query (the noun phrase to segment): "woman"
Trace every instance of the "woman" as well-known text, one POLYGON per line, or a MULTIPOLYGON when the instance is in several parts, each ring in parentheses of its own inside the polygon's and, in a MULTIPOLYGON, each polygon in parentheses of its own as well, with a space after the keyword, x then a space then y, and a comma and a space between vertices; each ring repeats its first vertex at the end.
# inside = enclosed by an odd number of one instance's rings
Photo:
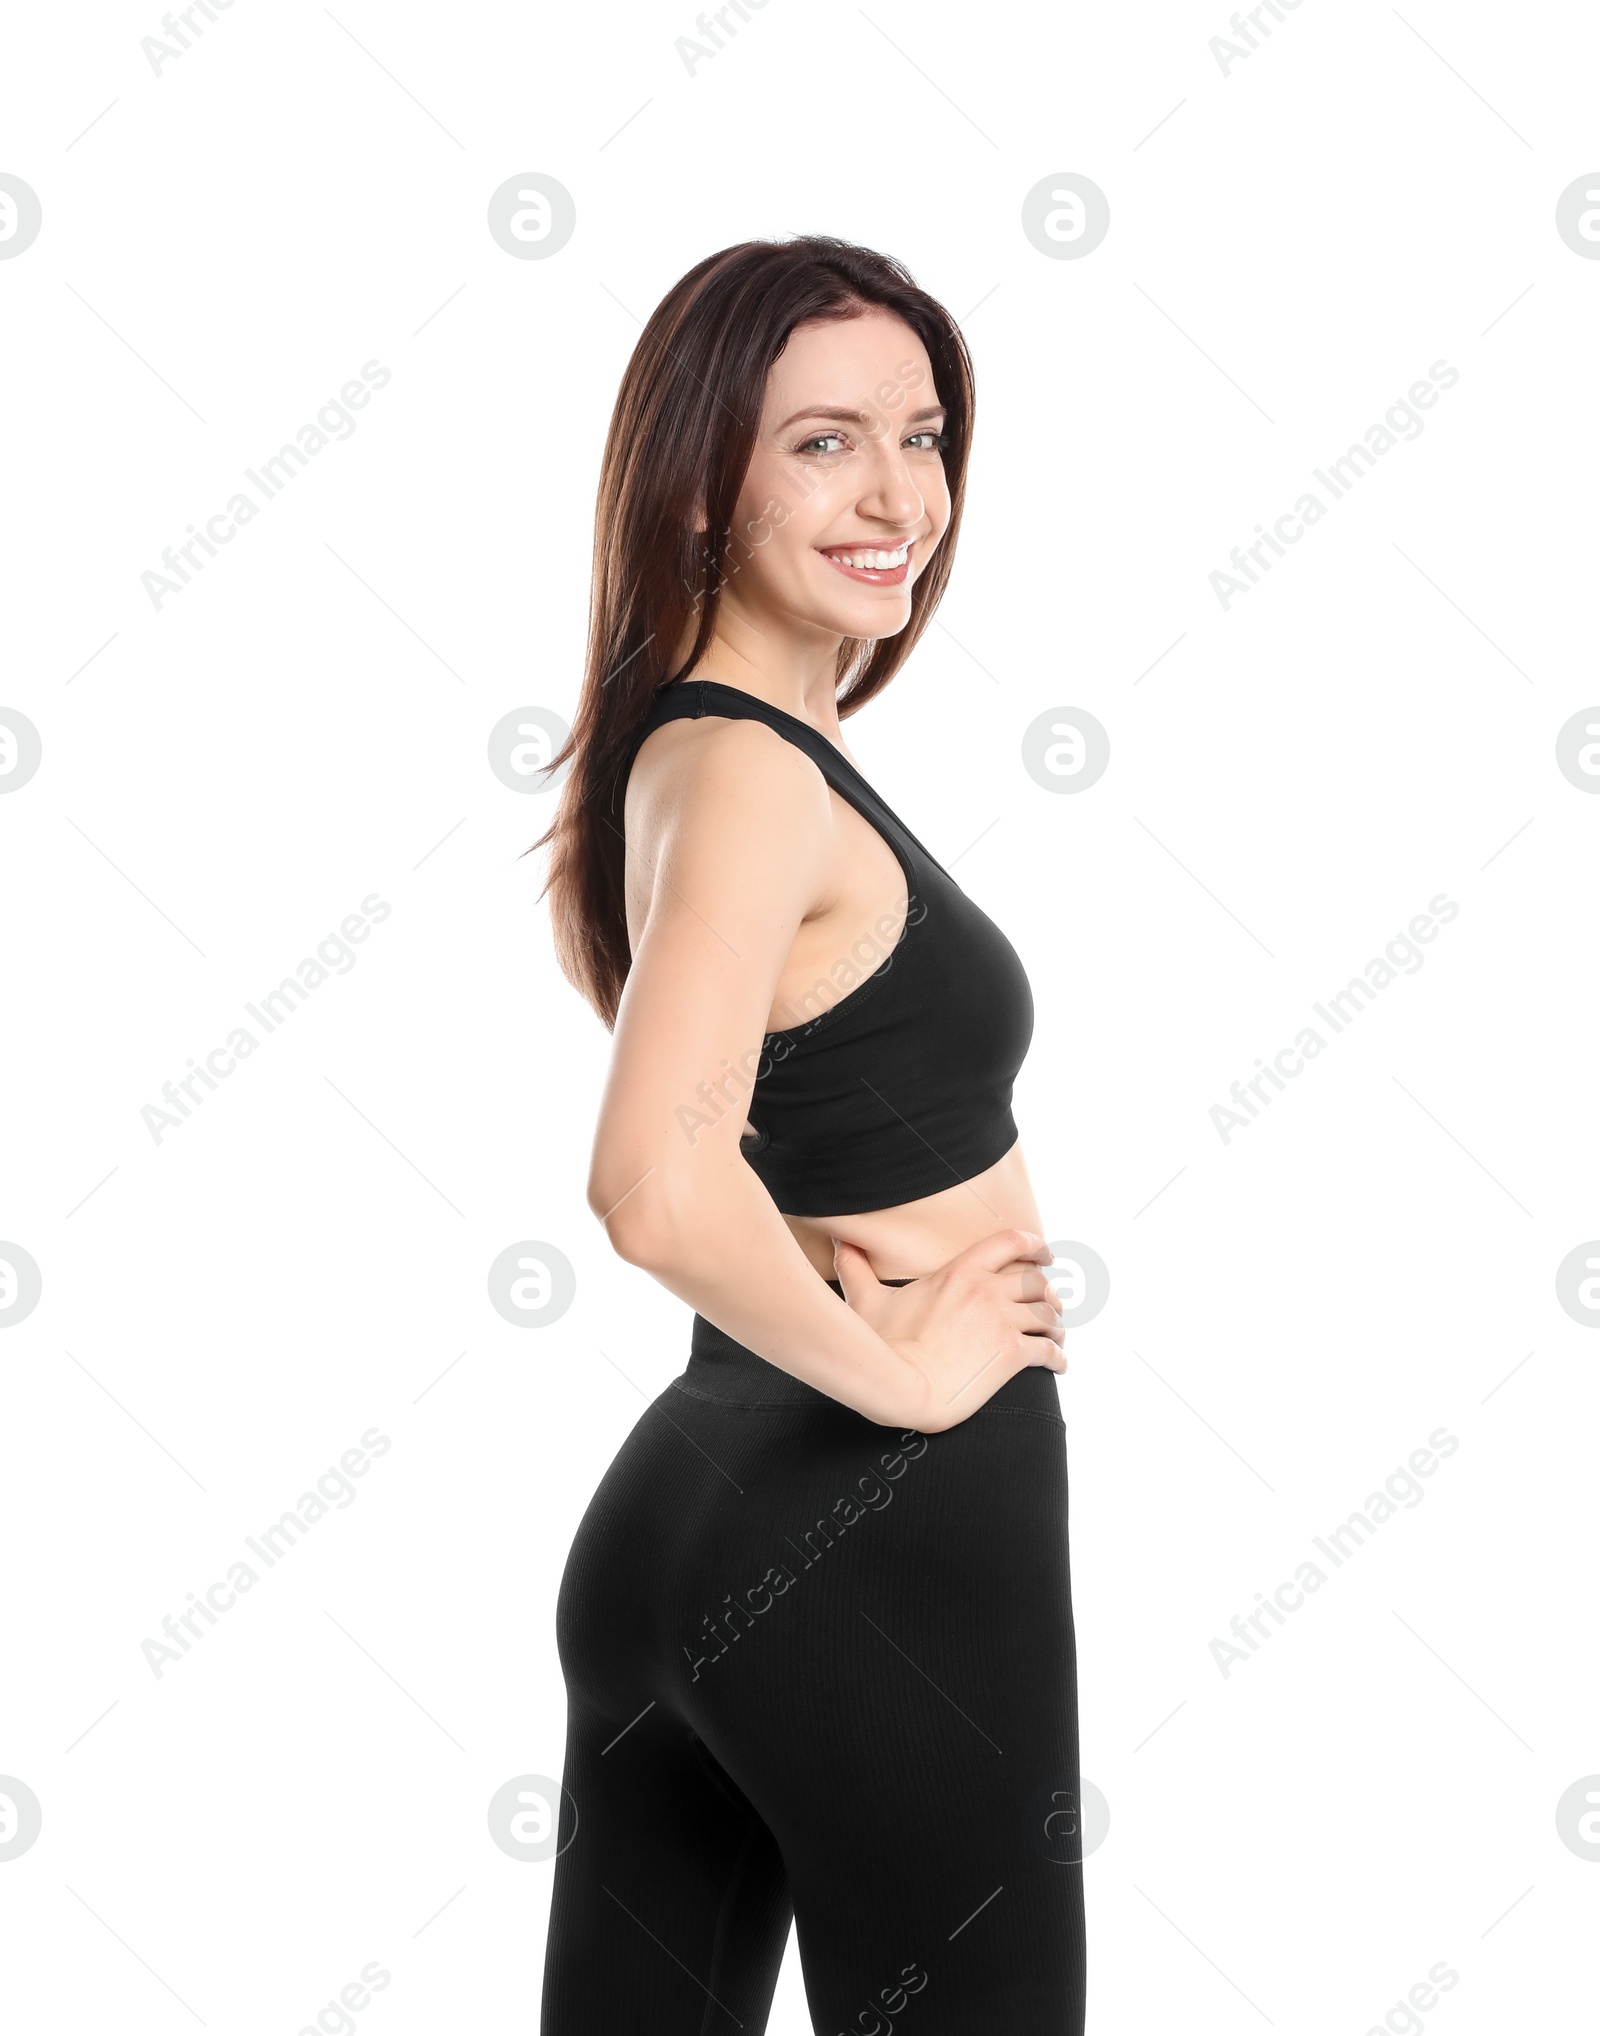
POLYGON ((1009 1103, 1033 1025, 1029 987, 1013 949, 863 778, 843 746, 839 722, 888 684, 933 614, 951 565, 972 426, 971 363, 950 315, 885 256, 823 237, 735 245, 692 268, 652 315, 629 362, 612 420, 600 483, 589 663, 570 742, 548 885, 561 965, 615 1033, 587 1192, 614 1248, 695 1309, 689 1360, 624 1441, 578 1528, 562 1581, 556 1625, 569 1706, 563 1806, 544 1982, 543 2033, 763 2031, 792 1915, 816 2029, 1060 2035, 1083 2028, 1083 1938, 1073 1634, 1068 1578, 1061 1310, 1009 1103))

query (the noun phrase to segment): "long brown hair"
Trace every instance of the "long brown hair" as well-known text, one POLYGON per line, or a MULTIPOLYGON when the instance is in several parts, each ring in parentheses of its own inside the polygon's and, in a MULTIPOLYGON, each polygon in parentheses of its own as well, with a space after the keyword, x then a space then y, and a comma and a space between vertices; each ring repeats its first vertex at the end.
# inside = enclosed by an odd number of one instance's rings
POLYGON ((762 414, 768 372, 797 326, 810 320, 851 318, 877 306, 898 315, 923 341, 946 414, 943 457, 952 509, 946 535, 914 587, 906 629, 883 639, 845 639, 839 653, 837 708, 844 719, 889 684, 931 619, 948 578, 960 523, 974 406, 973 368, 959 327, 949 313, 888 256, 829 235, 741 242, 696 263, 662 299, 641 333, 622 378, 606 441, 597 498, 589 626, 584 677, 570 735, 548 768, 571 762, 552 827, 532 847, 553 844, 546 882, 556 952, 563 972, 611 1027, 631 963, 625 910, 622 802, 638 732, 661 688, 694 668, 713 638, 722 587, 753 544, 730 529, 762 414), (675 650, 697 613, 698 624, 687 660, 674 670, 675 650))

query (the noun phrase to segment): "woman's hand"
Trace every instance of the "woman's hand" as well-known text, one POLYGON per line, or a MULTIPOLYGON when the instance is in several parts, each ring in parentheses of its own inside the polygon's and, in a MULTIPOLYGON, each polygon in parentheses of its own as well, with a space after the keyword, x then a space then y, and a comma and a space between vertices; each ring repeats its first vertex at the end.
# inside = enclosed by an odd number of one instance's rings
POLYGON ((1025 1229, 1004 1229, 967 1248, 934 1273, 903 1287, 884 1286, 874 1275, 866 1253, 853 1244, 835 1241, 835 1271, 848 1305, 905 1361, 913 1404, 904 1425, 925 1433, 942 1432, 970 1416, 1019 1371, 1034 1365, 1064 1373, 1062 1302, 1041 1268, 1052 1262, 1049 1243, 1025 1229))

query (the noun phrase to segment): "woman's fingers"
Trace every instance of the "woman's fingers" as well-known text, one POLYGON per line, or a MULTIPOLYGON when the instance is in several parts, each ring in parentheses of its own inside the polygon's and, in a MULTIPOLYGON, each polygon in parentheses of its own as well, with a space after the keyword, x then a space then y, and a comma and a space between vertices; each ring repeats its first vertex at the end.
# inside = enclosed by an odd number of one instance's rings
POLYGON ((1062 1331, 1058 1327, 1055 1331, 1037 1332, 1024 1332, 1019 1339, 1019 1353, 1026 1365, 1042 1367, 1063 1373, 1067 1368, 1062 1331))
POLYGON ((1046 1336, 1059 1346, 1064 1344, 1064 1322, 1059 1313, 1042 1302, 1018 1302, 1013 1304, 1015 1312, 1013 1319, 1018 1320, 1027 1333, 1046 1336))
POLYGON ((1044 1302, 1060 1314, 1063 1306, 1058 1288, 1038 1265, 1026 1264, 1013 1277, 1016 1281, 1013 1298, 1031 1302, 1044 1302))
POLYGON ((1019 1228, 1011 1228, 995 1232, 962 1252, 952 1264, 965 1260, 977 1269, 999 1272, 1012 1262, 1027 1262, 1035 1264, 1050 1264, 1052 1256, 1048 1243, 1036 1234, 1019 1228))

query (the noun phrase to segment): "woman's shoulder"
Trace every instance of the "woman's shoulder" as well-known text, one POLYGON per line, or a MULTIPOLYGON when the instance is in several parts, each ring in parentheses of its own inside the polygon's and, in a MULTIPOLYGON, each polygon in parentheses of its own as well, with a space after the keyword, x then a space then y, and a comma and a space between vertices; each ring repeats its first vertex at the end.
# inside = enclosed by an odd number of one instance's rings
POLYGON ((635 749, 628 780, 628 805, 643 812, 660 804, 727 810, 770 809, 775 820, 788 824, 810 813, 826 817, 830 811, 827 782, 814 761, 768 724, 758 719, 709 714, 665 719, 647 733, 635 749))
POLYGON ((629 887, 640 913, 682 899, 697 922, 747 929, 734 943, 744 952, 750 927, 805 917, 829 895, 835 851, 835 823, 826 782, 812 761, 760 721, 709 716, 671 720, 651 732, 636 752, 625 798, 624 821, 629 887))

